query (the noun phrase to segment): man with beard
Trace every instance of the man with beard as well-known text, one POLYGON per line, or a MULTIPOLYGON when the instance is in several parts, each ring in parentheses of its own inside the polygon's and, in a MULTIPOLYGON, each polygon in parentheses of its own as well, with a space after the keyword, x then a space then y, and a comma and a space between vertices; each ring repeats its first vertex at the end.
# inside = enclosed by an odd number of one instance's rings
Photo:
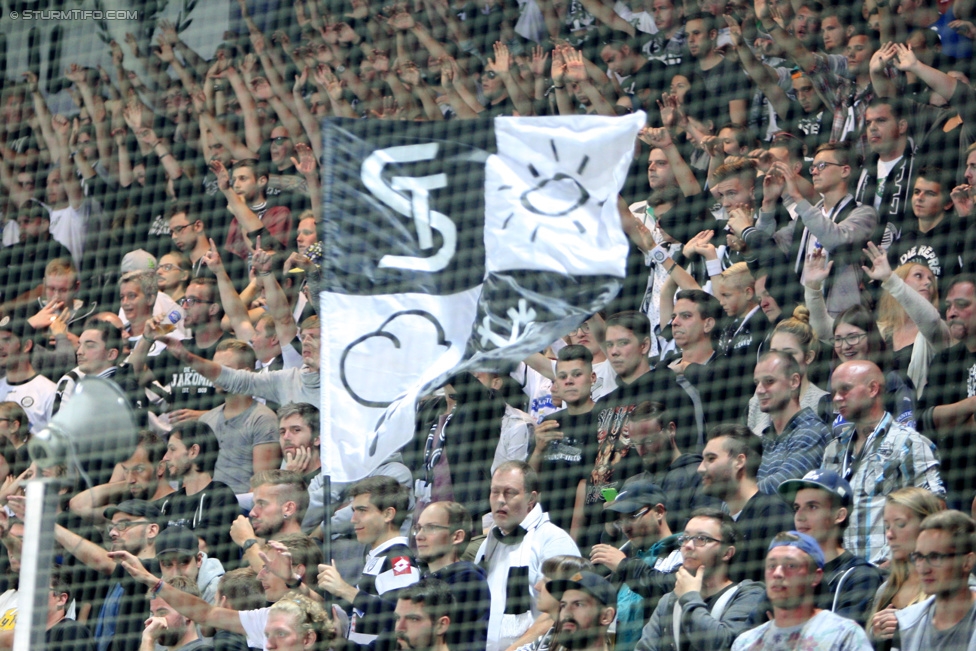
MULTIPOLYGON (((180 614, 154 592, 149 604, 151 616, 146 620, 139 651, 153 651, 160 647, 170 651, 193 651, 198 649, 211 648, 213 646, 198 635, 197 628, 191 620, 180 614)), ((165 582, 173 587, 189 594, 199 597, 199 592, 194 584, 184 577, 173 577, 165 582)))
POLYGON ((455 598, 447 584, 437 579, 425 579, 399 592, 395 613, 395 636, 398 648, 414 651, 452 651, 448 641, 455 607, 455 598))
POLYGON ((577 651, 606 651, 611 648, 607 639, 607 629, 614 620, 616 613, 616 592, 609 581, 592 572, 581 572, 568 579, 556 579, 549 582, 548 590, 560 605, 554 646, 577 651))
POLYGON ((233 218, 228 229, 224 249, 243 260, 247 260, 248 250, 245 244, 245 236, 253 243, 263 234, 268 242, 273 238, 283 247, 287 247, 291 238, 292 222, 290 209, 284 206, 270 206, 266 194, 266 188, 269 178, 266 166, 255 160, 244 159, 235 163, 229 174, 221 161, 211 161, 210 167, 217 177, 218 185, 227 201, 227 209, 232 213, 233 218))
POLYGON ((299 474, 285 470, 270 470, 259 473, 252 478, 251 485, 253 496, 253 506, 248 517, 238 516, 230 530, 231 537, 242 549, 244 560, 250 563, 258 572, 263 565, 258 555, 266 540, 274 540, 284 535, 302 533, 301 523, 308 505, 307 485, 299 474))
POLYGON ((678 539, 684 562, 678 570, 674 590, 660 600, 636 647, 640 651, 676 650, 684 647, 714 651, 729 648, 737 635, 755 626, 763 617, 764 588, 762 584, 746 580, 737 584, 728 577, 728 570, 736 552, 737 533, 732 518, 719 509, 702 509, 695 512, 678 539), (673 624, 680 613, 681 626, 673 624))
MULTIPOLYGON (((118 651, 135 647, 141 633, 145 609, 145 589, 128 574, 124 568, 111 557, 109 551, 60 525, 56 525, 54 535, 58 544, 90 568, 108 577, 108 590, 103 594, 102 605, 94 624, 94 637, 97 651, 118 651)), ((145 570, 155 575, 160 574, 155 555, 155 539, 159 532, 159 509, 151 503, 141 500, 127 500, 106 510, 105 515, 112 523, 106 528, 112 552, 125 551, 137 558, 145 570)), ((11 496, 7 502, 19 517, 23 517, 23 497, 11 496)))
POLYGON ((624 491, 636 483, 650 483, 660 487, 665 497, 668 523, 673 530, 681 530, 693 509, 709 506, 720 506, 720 501, 705 495, 701 488, 701 478, 697 471, 703 457, 699 454, 682 452, 677 443, 678 433, 677 424, 665 406, 659 402, 644 401, 638 404, 630 416, 629 433, 632 444, 636 447, 643 465, 643 472, 628 478, 624 484, 624 491))
POLYGON ((69 510, 82 518, 94 518, 96 522, 105 522, 104 510, 106 506, 122 499, 146 500, 153 503, 162 510, 175 491, 165 479, 166 467, 162 462, 166 449, 166 444, 151 430, 144 430, 139 433, 136 446, 131 457, 119 465, 121 479, 83 491, 72 497, 69 503, 69 510))
POLYGON ((794 531, 777 534, 770 545, 765 562, 765 579, 767 595, 773 609, 773 620, 740 635, 732 646, 732 651, 753 651, 781 649, 816 649, 826 651, 868 651, 873 648, 862 628, 854 621, 816 607, 816 589, 823 577, 824 556, 816 541, 808 535, 794 531))
POLYGON ((723 424, 711 428, 698 472, 702 477, 703 492, 724 501, 742 536, 742 542, 737 554, 739 560, 730 569, 732 581, 750 580, 761 581, 764 575, 762 561, 764 552, 773 536, 793 526, 792 510, 778 497, 760 492, 757 480, 757 473, 762 457, 762 441, 745 426, 737 424, 723 424))

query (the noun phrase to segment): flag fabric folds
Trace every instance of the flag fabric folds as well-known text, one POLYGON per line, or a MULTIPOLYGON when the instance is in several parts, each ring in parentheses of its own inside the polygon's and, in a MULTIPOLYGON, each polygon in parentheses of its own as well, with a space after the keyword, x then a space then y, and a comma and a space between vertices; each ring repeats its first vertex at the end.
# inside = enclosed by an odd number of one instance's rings
POLYGON ((644 113, 616 118, 588 116, 540 118, 500 118, 458 124, 328 119, 323 124, 323 279, 320 307, 322 322, 322 467, 333 482, 351 482, 366 476, 413 437, 416 401, 458 371, 499 369, 547 346, 611 300, 620 289, 628 246, 616 207, 644 113))

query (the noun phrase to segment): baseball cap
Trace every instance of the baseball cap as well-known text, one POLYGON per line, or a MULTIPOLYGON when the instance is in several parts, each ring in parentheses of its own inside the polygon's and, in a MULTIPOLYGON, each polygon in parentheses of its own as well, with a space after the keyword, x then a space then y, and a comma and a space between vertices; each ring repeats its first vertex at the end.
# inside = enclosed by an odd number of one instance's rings
POLYGON ((156 258, 142 248, 128 252, 123 258, 120 267, 120 273, 123 274, 134 271, 143 271, 150 270, 155 271, 157 267, 157 263, 156 258))
POLYGON ((825 558, 819 545, 814 538, 806 534, 795 531, 790 531, 777 535, 770 544, 767 553, 777 547, 787 546, 794 547, 808 554, 814 561, 819 569, 823 569, 825 562, 825 558))
POLYGON ((147 518, 154 521, 160 517, 160 511, 158 507, 150 502, 143 500, 134 499, 132 500, 126 500, 117 505, 107 507, 104 514, 106 518, 111 519, 117 513, 124 513, 130 515, 147 518))
POLYGON ((616 607, 617 601, 617 592, 609 581, 595 573, 583 571, 575 574, 567 579, 553 579, 548 583, 547 590, 558 601, 566 590, 579 590, 589 594, 602 604, 616 607))
POLYGON ((852 489, 849 483, 835 471, 824 469, 818 469, 807 472, 801 479, 793 479, 782 482, 777 489, 778 494, 791 505, 794 501, 796 494, 799 490, 806 488, 818 488, 826 491, 840 499, 840 506, 846 507, 850 505, 852 496, 852 489))
POLYGON ((161 531, 155 539, 155 548, 157 557, 165 553, 180 553, 194 555, 199 551, 199 544, 197 536, 191 531, 182 526, 170 525, 161 531))
POLYGON ((633 513, 646 506, 651 506, 667 503, 662 489, 652 482, 646 481, 637 481, 625 485, 622 490, 613 501, 605 504, 604 509, 626 514, 633 513))

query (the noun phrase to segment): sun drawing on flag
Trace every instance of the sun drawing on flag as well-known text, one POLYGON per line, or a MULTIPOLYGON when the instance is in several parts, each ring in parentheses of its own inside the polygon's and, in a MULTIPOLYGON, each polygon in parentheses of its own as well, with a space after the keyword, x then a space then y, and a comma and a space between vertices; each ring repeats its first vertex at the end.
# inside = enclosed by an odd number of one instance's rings
MULTIPOLYGON (((544 219, 533 228, 529 241, 535 242, 539 230, 544 226, 553 227, 562 225, 562 218, 581 208, 588 203, 591 197, 590 193, 576 177, 582 176, 589 162, 589 155, 584 155, 577 167, 574 175, 561 171, 549 177, 545 177, 529 162, 527 169, 533 180, 534 185, 520 195, 519 202, 524 209, 543 218, 557 218, 553 220, 544 219), (555 221, 555 224, 548 224, 547 221, 555 221)), ((554 140, 550 139, 550 146, 555 162, 560 163, 559 153, 554 140)), ((581 235, 587 230, 581 222, 573 218, 572 223, 581 235)), ((507 229, 510 222, 516 216, 514 211, 505 218, 501 229, 507 229)), ((513 185, 502 185, 496 189, 500 192, 513 190, 513 185)), ((602 200, 598 205, 602 206, 602 200)))

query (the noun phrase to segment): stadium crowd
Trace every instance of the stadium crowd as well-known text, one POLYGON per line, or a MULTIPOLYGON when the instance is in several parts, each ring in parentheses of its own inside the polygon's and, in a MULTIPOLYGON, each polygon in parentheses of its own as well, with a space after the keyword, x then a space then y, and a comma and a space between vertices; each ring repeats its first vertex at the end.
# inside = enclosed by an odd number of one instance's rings
POLYGON ((973 0, 861 0, 850 5, 809 0, 490 0, 298 1, 271 12, 238 0, 232 29, 207 61, 182 40, 177 26, 160 19, 153 44, 111 42, 108 69, 69 65, 59 82, 73 98, 72 110, 52 114, 49 90, 34 71, 2 83, 0 141, 0 370, 0 648, 13 645, 24 527, 25 483, 37 475, 59 478, 60 503, 45 636, 52 648, 75 650, 411 649, 445 651, 863 649, 970 649, 976 647, 974 428, 976 409, 976 227, 976 97, 969 83, 976 18, 973 0), (546 349, 506 369, 457 375, 419 404, 414 440, 362 481, 325 488, 320 453, 320 326, 342 328, 318 311, 322 249, 322 118, 440 121, 515 115, 621 115, 640 110, 648 115, 618 205, 630 246, 623 289, 608 306, 546 349), (116 383, 130 402, 140 427, 136 449, 87 461, 90 487, 67 465, 38 469, 28 454, 29 439, 70 404, 76 384, 87 375, 116 383))

